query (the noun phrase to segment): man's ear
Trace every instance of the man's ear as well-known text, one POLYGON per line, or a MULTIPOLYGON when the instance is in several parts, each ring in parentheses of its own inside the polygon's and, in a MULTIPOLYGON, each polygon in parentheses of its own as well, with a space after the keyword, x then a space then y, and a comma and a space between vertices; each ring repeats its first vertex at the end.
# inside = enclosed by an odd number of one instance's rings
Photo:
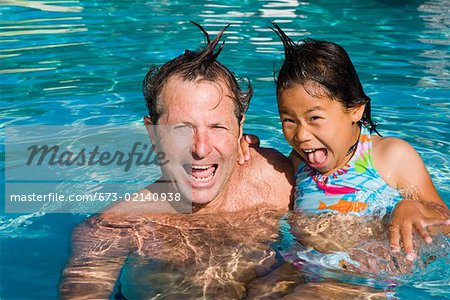
POLYGON ((350 115, 352 122, 358 122, 362 119, 366 105, 364 104, 357 106, 350 109, 350 115))
POLYGON ((143 120, 145 125, 154 125, 151 117, 149 116, 144 116, 143 120))
POLYGON ((242 137, 243 133, 243 126, 246 118, 245 115, 242 115, 241 121, 239 123, 239 141, 242 137))
POLYGON ((155 134, 154 127, 151 125, 154 125, 152 120, 150 116, 144 116, 143 121, 149 136, 151 140, 154 140, 155 134))

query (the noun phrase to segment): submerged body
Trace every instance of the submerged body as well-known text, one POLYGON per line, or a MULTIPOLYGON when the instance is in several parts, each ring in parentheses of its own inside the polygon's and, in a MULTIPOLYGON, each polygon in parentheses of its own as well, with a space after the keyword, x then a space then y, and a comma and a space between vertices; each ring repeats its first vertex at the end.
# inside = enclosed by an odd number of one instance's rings
MULTIPOLYGON (((130 299, 197 299, 201 298, 210 299, 220 296, 221 299, 238 299, 246 295, 246 285, 254 278, 265 275, 276 264, 275 253, 269 246, 277 239, 278 229, 278 221, 282 213, 278 210, 260 207, 248 212, 220 213, 184 215, 178 214, 161 214, 150 217, 137 215, 122 219, 119 215, 112 215, 107 218, 94 218, 77 229, 78 245, 83 249, 71 265, 85 263, 84 272, 75 272, 81 269, 74 268, 72 273, 66 273, 71 282, 77 282, 78 286, 82 287, 92 285, 92 278, 86 276, 104 268, 107 263, 113 265, 126 260, 116 286, 120 285, 121 294, 130 299)), ((115 280, 114 273, 103 282, 111 282, 115 280)), ((99 291, 97 298, 103 298, 102 287, 98 285, 99 291)), ((77 295, 76 290, 71 288, 72 295, 77 295)))
POLYGON ((305 261, 325 267, 343 271, 348 271, 374 276, 395 276, 409 273, 415 265, 402 254, 392 252, 387 241, 387 222, 377 217, 363 218, 354 215, 326 213, 314 216, 298 214, 290 214, 286 219, 289 227, 289 233, 295 241, 282 250, 283 257, 292 263, 297 264, 305 261))
MULTIPOLYGON (((171 207, 161 207, 161 203, 138 203, 120 202, 80 225, 73 234, 72 256, 64 272, 60 290, 62 299, 108 299, 113 291, 120 285, 123 294, 131 299, 144 299, 166 294, 167 299, 179 297, 195 299, 221 296, 221 300, 241 298, 246 292, 245 285, 258 276, 264 276, 276 264, 275 253, 270 246, 278 237, 278 220, 288 209, 292 186, 289 160, 276 151, 263 149, 252 150, 252 161, 242 166, 237 165, 225 188, 221 192, 221 196, 208 204, 195 208, 192 214, 181 214, 171 207)), ((158 192, 156 183, 139 192, 145 195, 158 192)))

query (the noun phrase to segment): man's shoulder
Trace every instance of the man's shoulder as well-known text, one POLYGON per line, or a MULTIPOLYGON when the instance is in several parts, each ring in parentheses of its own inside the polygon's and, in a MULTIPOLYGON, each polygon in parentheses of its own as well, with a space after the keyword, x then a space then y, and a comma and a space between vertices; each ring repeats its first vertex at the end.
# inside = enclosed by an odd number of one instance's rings
POLYGON ((293 169, 289 159, 277 150, 270 148, 259 148, 255 149, 250 147, 251 155, 251 159, 249 162, 249 166, 252 170, 257 171, 269 172, 269 174, 276 174, 280 175, 284 174, 288 178, 293 178, 293 169))
POLYGON ((274 149, 265 148, 251 149, 251 157, 250 161, 246 162, 244 166, 244 179, 240 182, 245 185, 246 192, 251 195, 256 199, 260 199, 263 203, 284 208, 288 208, 292 199, 293 173, 292 166, 288 158, 278 151, 274 149))

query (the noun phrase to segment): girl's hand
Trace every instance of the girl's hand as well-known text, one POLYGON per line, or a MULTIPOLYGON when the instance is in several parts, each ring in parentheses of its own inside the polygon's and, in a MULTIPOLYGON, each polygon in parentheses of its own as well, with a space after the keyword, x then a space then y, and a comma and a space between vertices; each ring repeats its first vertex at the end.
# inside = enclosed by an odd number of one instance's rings
POLYGON ((240 140, 240 146, 238 150, 238 164, 242 165, 247 161, 251 159, 250 151, 250 147, 254 147, 258 149, 260 142, 259 138, 255 135, 243 134, 242 138, 240 140))
MULTIPOLYGON (((431 226, 450 225, 450 212, 447 208, 436 203, 431 202, 405 199, 399 202, 393 211, 392 218, 389 229, 389 237, 391 249, 394 252, 400 252, 400 238, 403 242, 403 246, 406 253, 406 259, 413 261, 416 257, 413 246, 413 229, 415 229, 422 239, 428 244, 432 242, 432 239, 428 231, 427 227, 431 226)), ((449 232, 450 227, 443 230, 449 232)))
MULTIPOLYGON (((389 230, 389 238, 392 251, 396 252, 400 251, 400 238, 403 242, 403 248, 407 254, 406 258, 412 261, 416 257, 413 246, 413 231, 415 230, 426 243, 431 243, 432 240, 428 230, 430 226, 445 225, 450 225, 450 215, 449 210, 437 191, 425 166, 420 156, 409 143, 397 138, 374 138, 373 143, 373 161, 377 170, 385 182, 392 187, 398 189, 405 199, 399 202, 393 212, 391 224, 389 230)), ((449 231, 448 227, 443 230, 449 231)))

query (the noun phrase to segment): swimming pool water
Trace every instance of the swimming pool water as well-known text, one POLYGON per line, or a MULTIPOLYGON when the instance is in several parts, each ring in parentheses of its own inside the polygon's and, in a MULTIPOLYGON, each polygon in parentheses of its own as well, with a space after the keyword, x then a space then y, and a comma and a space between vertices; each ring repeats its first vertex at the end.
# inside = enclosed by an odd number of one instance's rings
MULTIPOLYGON (((383 135, 401 137, 413 145, 421 155, 443 199, 450 204, 450 123, 450 4, 449 0, 408 1, 404 0, 334 1, 327 0, 304 2, 292 0, 266 1, 93 1, 27 1, 7 0, 0 3, 0 69, 2 178, 4 188, 5 127, 16 125, 84 124, 89 125, 115 124, 120 125, 141 123, 146 110, 141 92, 141 82, 150 65, 163 63, 189 49, 197 48, 204 35, 188 21, 193 20, 205 26, 209 32, 215 33, 226 24, 232 24, 225 34, 226 45, 219 59, 239 76, 249 78, 255 90, 245 125, 245 131, 260 136, 262 146, 274 147, 287 155, 289 148, 283 137, 277 113, 273 72, 280 64, 283 50, 277 37, 269 28, 271 19, 278 22, 292 38, 309 37, 334 41, 344 46, 352 58, 366 92, 373 100, 373 115, 383 135)), ((1 254, 0 295, 2 299, 53 299, 57 297, 56 286, 70 250, 69 240, 71 229, 87 215, 57 214, 7 214, 2 211, 0 221, 1 254)), ((413 296, 420 299, 450 297, 449 273, 432 273, 398 289, 398 298, 407 299, 413 296)), ((5 203, 3 188, 1 202, 5 203)))

